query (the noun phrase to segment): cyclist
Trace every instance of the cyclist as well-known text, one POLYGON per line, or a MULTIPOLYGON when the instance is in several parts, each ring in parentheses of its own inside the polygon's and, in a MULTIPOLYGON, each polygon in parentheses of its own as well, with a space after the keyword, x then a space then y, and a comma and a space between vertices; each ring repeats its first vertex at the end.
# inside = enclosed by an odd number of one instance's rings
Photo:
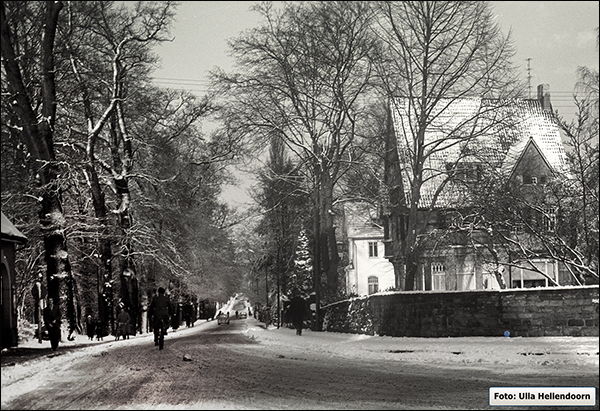
POLYGON ((158 295, 155 296, 149 307, 149 313, 152 317, 153 325, 155 346, 159 345, 159 349, 162 349, 162 343, 166 334, 166 330, 169 324, 169 318, 174 314, 174 309, 169 296, 165 295, 165 289, 161 286, 158 290, 158 295))

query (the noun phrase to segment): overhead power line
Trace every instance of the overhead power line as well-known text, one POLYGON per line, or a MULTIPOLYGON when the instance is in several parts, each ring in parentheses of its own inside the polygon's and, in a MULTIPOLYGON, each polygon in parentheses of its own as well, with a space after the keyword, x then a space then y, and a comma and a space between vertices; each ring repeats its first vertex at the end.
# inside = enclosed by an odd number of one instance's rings
MULTIPOLYGON (((169 77, 152 77, 153 82, 158 85, 163 85, 168 87, 186 91, 195 92, 207 93, 210 84, 208 80, 200 79, 168 78, 169 77)), ((556 91, 550 90, 551 101, 554 108, 574 109, 573 100, 573 91, 556 91)))

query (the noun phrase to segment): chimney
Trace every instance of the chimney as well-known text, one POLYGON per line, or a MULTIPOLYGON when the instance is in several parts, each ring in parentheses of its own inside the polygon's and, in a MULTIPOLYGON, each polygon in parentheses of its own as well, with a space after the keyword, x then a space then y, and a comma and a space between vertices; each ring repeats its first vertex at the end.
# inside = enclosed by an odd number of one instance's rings
POLYGON ((537 88, 537 97, 541 107, 545 110, 551 112, 553 111, 550 99, 549 85, 547 84, 540 84, 537 88))

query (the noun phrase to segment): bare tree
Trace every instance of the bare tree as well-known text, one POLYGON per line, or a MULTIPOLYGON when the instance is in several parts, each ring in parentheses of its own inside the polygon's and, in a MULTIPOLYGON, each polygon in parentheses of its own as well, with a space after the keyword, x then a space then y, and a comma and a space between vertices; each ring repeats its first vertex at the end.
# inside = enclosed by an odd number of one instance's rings
POLYGON ((360 2, 312 2, 308 3, 287 3, 277 12, 270 3, 262 3, 254 8, 264 17, 264 23, 230 43, 241 70, 237 75, 219 74, 216 79, 229 98, 225 113, 230 130, 264 147, 273 134, 281 137, 305 176, 314 207, 314 285, 318 301, 320 296, 319 286, 321 270, 327 274, 327 292, 337 288, 339 258, 334 222, 336 186, 351 161, 350 153, 355 140, 365 98, 369 91, 372 71, 368 54, 373 49, 369 35, 371 14, 370 5, 360 2))
MULTIPOLYGON (((134 94, 128 84, 142 80, 155 59, 149 53, 149 46, 168 39, 168 33, 174 12, 172 2, 152 4, 137 1, 131 10, 126 5, 116 8, 104 2, 94 2, 86 12, 89 25, 100 33, 96 38, 102 48, 94 51, 96 55, 110 55, 110 77, 101 79, 107 85, 110 92, 105 100, 107 105, 101 115, 94 115, 99 119, 96 123, 92 122, 94 113, 88 111, 86 116, 88 120, 87 143, 86 149, 88 165, 92 178, 98 161, 94 153, 98 140, 98 135, 104 125, 108 123, 109 129, 108 147, 112 161, 106 161, 101 164, 107 166, 112 176, 113 182, 112 187, 118 199, 118 206, 113 212, 117 217, 122 234, 119 252, 120 262, 121 296, 122 302, 132 315, 134 330, 137 323, 138 311, 138 285, 130 232, 133 226, 129 180, 133 172, 134 162, 133 139, 128 129, 127 104, 131 105, 131 100, 134 94)), ((91 178, 91 188, 100 209, 102 200, 99 196, 97 181, 91 178)), ((84 105, 89 107, 91 102, 86 97, 90 95, 83 90, 84 105)), ((78 74, 77 60, 72 59, 74 74, 78 74)), ((99 217, 106 217, 101 210, 99 217)), ((110 280, 105 282, 110 287, 110 280)))
MULTIPOLYGON (((563 202, 568 202, 564 218, 567 223, 566 228, 570 231, 562 238, 567 238, 558 247, 566 257, 566 265, 572 267, 573 271, 594 282, 598 282, 599 258, 599 199, 600 195, 599 184, 600 166, 599 143, 599 80, 598 71, 585 67, 579 67, 578 72, 578 80, 573 96, 577 110, 575 118, 568 122, 561 118, 559 124, 566 137, 567 155, 571 171, 571 177, 568 188, 561 191, 563 202), (565 196, 566 192, 571 195, 565 196)), ((597 34, 596 51, 598 51, 598 36, 597 34)))
MULTIPOLYGON (((480 106, 466 120, 454 124, 450 121, 443 122, 453 106, 461 99, 473 97, 495 99, 499 102, 515 96, 515 91, 520 91, 510 64, 513 53, 510 37, 501 34, 487 2, 412 1, 406 2, 387 1, 378 3, 381 16, 378 32, 382 43, 381 52, 377 57, 380 79, 388 94, 390 107, 397 113, 402 113, 402 135, 397 135, 391 126, 387 134, 385 177, 389 192, 387 208, 393 254, 391 261, 396 271, 396 287, 411 291, 414 287, 424 245, 419 240, 425 230, 430 217, 418 218, 423 186, 431 180, 443 178, 434 170, 428 169, 428 160, 453 147, 460 148, 489 131, 478 127, 478 118, 493 116, 499 107, 494 104, 486 107, 480 106), (425 136, 436 128, 442 137, 431 141, 425 136), (403 178, 398 178, 398 171, 403 178)), ((446 183, 440 180, 435 192, 426 207, 431 213, 446 183)), ((453 160, 457 163, 468 154, 463 152, 453 160)))
MULTIPOLYGON (((37 162, 37 175, 40 186, 40 204, 39 217, 44 239, 46 271, 48 287, 48 297, 58 302, 60 295, 60 280, 71 283, 71 267, 65 234, 65 219, 62 206, 60 180, 60 168, 56 158, 54 146, 54 137, 57 112, 55 50, 55 39, 60 13, 63 8, 63 2, 48 2, 29 5, 2 2, 0 13, 2 62, 10 94, 11 108, 16 114, 16 123, 10 126, 20 131, 30 154, 37 162), (42 16, 39 21, 27 19, 27 10, 42 16)), ((69 322, 74 327, 72 300, 68 300, 69 322)))
MULTIPOLYGON (((151 87, 149 74, 157 59, 151 52, 152 46, 166 39, 175 8, 172 2, 115 3, 111 2, 68 2, 58 20, 55 53, 57 120, 53 125, 53 147, 57 160, 50 164, 61 174, 57 182, 63 201, 64 232, 68 238, 72 272, 80 282, 65 290, 76 301, 79 287, 88 309, 97 301, 89 287, 97 288, 98 313, 106 326, 111 324, 114 297, 120 297, 137 321, 138 297, 137 282, 152 287, 173 280, 178 291, 199 293, 218 281, 222 283, 211 297, 223 298, 237 286, 238 269, 231 257, 231 246, 226 230, 231 212, 216 200, 225 177, 224 167, 237 153, 239 143, 217 134, 206 140, 200 129, 200 121, 210 110, 209 98, 197 98, 191 94, 151 87), (124 274, 115 283, 112 272, 124 274)), ((35 35, 42 30, 44 2, 5 2, 19 39, 27 39, 18 44, 20 68, 27 74, 26 89, 33 99, 32 106, 41 109, 39 65, 40 47, 35 35)), ((11 184, 11 192, 5 192, 5 177, 21 175, 30 162, 18 139, 23 133, 18 113, 2 98, 3 152, 2 172, 3 182, 3 207, 8 201, 25 214, 26 199, 40 197, 30 186, 30 180, 20 178, 15 181, 28 189, 19 191, 17 184, 11 184)), ((9 85, 3 69, 2 88, 5 96, 9 85)), ((27 278, 36 278, 37 269, 32 267, 27 278)))
MULTIPOLYGON (((108 216, 105 194, 100 181, 98 165, 102 160, 98 159, 96 155, 97 146, 103 129, 111 117, 116 106, 116 99, 113 91, 102 112, 97 112, 101 103, 95 103, 94 94, 91 90, 98 89, 96 84, 92 83, 88 77, 97 77, 101 80, 106 71, 97 69, 100 65, 96 47, 97 37, 94 22, 90 21, 97 10, 93 3, 79 4, 69 2, 68 7, 69 18, 65 38, 65 43, 74 81, 77 85, 76 90, 80 96, 83 109, 82 117, 85 121, 85 129, 78 132, 87 139, 80 146, 76 140, 72 144, 81 147, 81 151, 85 154, 84 171, 91 195, 94 212, 100 233, 98 243, 98 253, 100 260, 98 267, 97 285, 98 297, 98 318, 105 328, 114 326, 114 311, 112 307, 113 296, 112 279, 112 257, 111 238, 109 234, 110 222, 108 216)), ((73 123, 72 128, 77 134, 78 129, 73 123)), ((113 74, 112 79, 119 78, 113 74)))

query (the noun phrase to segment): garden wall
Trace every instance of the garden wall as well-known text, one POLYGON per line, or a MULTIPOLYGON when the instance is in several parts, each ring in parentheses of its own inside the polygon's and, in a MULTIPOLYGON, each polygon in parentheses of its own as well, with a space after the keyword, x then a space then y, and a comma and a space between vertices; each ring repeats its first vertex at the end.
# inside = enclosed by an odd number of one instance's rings
POLYGON ((554 336, 599 336, 599 289, 598 285, 586 286, 495 290, 451 291, 443 292, 421 291, 380 293, 366 297, 355 298, 322 307, 323 330, 328 331, 387 336, 430 337, 485 336, 503 336, 507 330, 511 337, 554 336))

